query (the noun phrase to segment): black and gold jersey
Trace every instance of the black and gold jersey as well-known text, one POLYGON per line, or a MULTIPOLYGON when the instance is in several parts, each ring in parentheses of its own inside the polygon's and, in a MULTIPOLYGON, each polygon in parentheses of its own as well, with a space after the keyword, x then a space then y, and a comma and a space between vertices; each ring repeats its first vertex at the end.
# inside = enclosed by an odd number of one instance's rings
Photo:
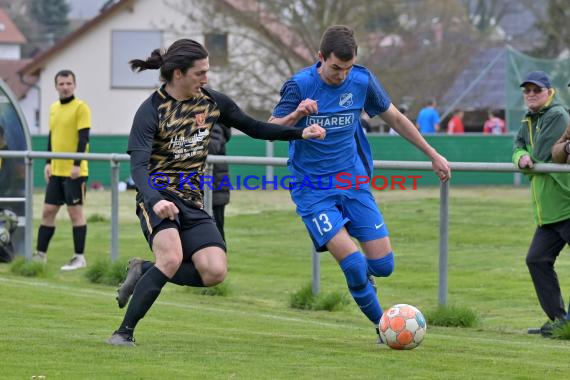
POLYGON ((178 101, 169 95, 163 86, 152 94, 139 108, 135 116, 128 143, 128 152, 131 156, 131 169, 134 182, 150 207, 163 198, 159 192, 165 191, 180 198, 193 207, 203 208, 203 192, 200 186, 200 180, 204 173, 210 135, 214 123, 219 122, 229 127, 233 127, 253 137, 268 140, 290 140, 302 138, 302 129, 298 128, 281 126, 256 120, 247 115, 227 96, 209 89, 203 89, 199 96, 183 101, 178 101))

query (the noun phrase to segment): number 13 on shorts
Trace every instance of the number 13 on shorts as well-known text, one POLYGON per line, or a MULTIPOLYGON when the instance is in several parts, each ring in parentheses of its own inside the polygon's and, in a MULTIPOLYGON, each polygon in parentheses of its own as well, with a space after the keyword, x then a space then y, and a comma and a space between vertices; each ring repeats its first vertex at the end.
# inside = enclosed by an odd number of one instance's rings
POLYGON ((332 229, 332 225, 326 213, 321 213, 316 217, 312 218, 312 220, 317 229, 317 230, 322 237, 324 233, 328 232, 332 229))

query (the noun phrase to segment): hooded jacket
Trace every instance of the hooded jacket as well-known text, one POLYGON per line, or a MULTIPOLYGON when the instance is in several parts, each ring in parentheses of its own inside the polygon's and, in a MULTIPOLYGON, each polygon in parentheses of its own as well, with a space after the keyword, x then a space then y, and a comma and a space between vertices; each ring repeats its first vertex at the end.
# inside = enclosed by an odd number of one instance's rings
POLYGON ((566 163, 570 164, 570 154, 567 153, 566 147, 570 142, 570 125, 568 125, 564 134, 560 138, 554 145, 552 149, 552 157, 554 162, 559 163, 566 163))
MULTIPOLYGON (((230 187, 225 185, 224 184, 228 184, 229 168, 229 164, 215 164, 213 167, 213 175, 214 179, 213 186, 214 189, 213 194, 213 206, 220 206, 228 204, 230 200, 230 187), (223 185, 222 182, 226 179, 223 185)), ((208 150, 209 150, 209 154, 216 155, 226 155, 226 144, 231 138, 231 128, 216 123, 212 128, 210 138, 208 150)))
MULTIPOLYGON (((518 162, 523 155, 528 154, 535 163, 547 163, 552 162, 552 147, 564 132, 570 120, 570 116, 564 107, 554 101, 553 95, 539 112, 527 112, 521 122, 521 126, 514 141, 513 162, 518 168, 518 162)), ((570 219, 570 173, 534 173, 530 172, 529 177, 532 203, 535 223, 540 226, 570 219)))

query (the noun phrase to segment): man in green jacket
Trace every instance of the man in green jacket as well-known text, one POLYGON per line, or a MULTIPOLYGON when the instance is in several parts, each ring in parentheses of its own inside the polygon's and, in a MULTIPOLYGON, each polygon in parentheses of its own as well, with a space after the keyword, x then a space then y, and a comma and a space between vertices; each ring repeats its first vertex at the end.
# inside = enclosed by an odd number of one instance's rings
MULTIPOLYGON (((550 320, 539 329, 529 329, 529 333, 540 333, 544 336, 550 336, 554 327, 566 323, 566 313, 558 279, 554 266, 556 259, 566 244, 570 242, 570 173, 535 173, 529 172, 529 177, 534 218, 537 227, 526 258, 526 262, 541 306, 550 320)), ((555 91, 547 75, 540 70, 529 73, 521 84, 525 104, 528 109, 514 142, 513 162, 521 169, 532 169, 535 163, 545 163, 552 162, 551 148, 564 132, 570 120, 570 116, 564 107, 555 101, 555 91)))

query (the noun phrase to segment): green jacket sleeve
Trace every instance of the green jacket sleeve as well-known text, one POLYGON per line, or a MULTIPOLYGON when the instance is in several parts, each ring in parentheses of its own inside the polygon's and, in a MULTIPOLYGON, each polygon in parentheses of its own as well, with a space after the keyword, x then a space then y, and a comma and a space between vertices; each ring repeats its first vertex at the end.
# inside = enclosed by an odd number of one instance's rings
POLYGON ((522 126, 519 130, 514 140, 514 146, 512 158, 513 163, 518 167, 518 163, 521 157, 529 153, 526 148, 526 143, 524 138, 524 134, 523 130, 524 126, 522 126))

